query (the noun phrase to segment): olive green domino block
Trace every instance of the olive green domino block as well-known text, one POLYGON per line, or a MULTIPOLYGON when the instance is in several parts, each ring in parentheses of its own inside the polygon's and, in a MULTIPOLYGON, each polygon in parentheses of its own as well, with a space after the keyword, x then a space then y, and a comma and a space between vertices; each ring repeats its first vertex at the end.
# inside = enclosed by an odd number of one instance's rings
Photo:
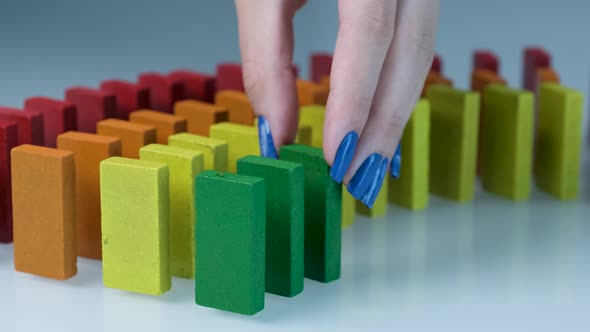
MULTIPOLYGON (((372 208, 370 210, 363 202, 356 200, 356 211, 360 214, 372 217, 378 217, 386 215, 387 211, 388 201, 388 189, 389 183, 386 178, 384 180, 382 186, 372 208)), ((384 176, 390 177, 389 172, 384 176)))
POLYGON ((432 86, 427 93, 431 108, 430 161, 429 174, 430 192, 437 195, 460 202, 466 202, 473 199, 475 188, 476 162, 479 120, 480 97, 478 92, 465 91, 445 86, 432 86))
POLYGON ((527 91, 521 91, 498 85, 490 85, 484 91, 485 121, 482 121, 482 148, 485 152, 482 157, 482 166, 485 171, 482 175, 482 182, 484 189, 488 191, 511 200, 524 200, 529 199, 532 175, 533 128, 534 116, 534 99, 533 94, 527 91))
POLYGON ((228 165, 228 143, 222 140, 187 133, 179 133, 168 137, 168 145, 198 151, 204 153, 204 169, 206 170, 227 171, 228 165))
POLYGON ((402 164, 399 179, 388 176, 389 186, 389 201, 405 208, 412 210, 420 210, 428 207, 429 192, 430 124, 430 102, 426 99, 421 99, 416 105, 412 114, 404 130, 401 141, 401 145, 402 164))
POLYGON ((203 171, 203 154, 197 151, 159 144, 151 144, 141 148, 139 152, 141 160, 155 161, 165 163, 169 170, 169 193, 170 215, 169 220, 170 250, 170 269, 173 276, 190 279, 194 279, 194 260, 195 246, 193 234, 195 221, 194 188, 194 180, 196 175, 203 171))
POLYGON ((303 245, 304 237, 304 170, 302 165, 295 163, 256 156, 247 156, 237 161, 238 174, 262 178, 266 181, 266 274, 265 278, 266 292, 289 297, 295 296, 303 290, 304 268, 304 249, 303 245))
POLYGON ((351 226, 354 222, 356 211, 356 200, 346 189, 343 184, 343 188, 341 189, 342 195, 341 220, 342 228, 347 228, 351 226))
POLYGON ((210 137, 225 141, 228 143, 228 171, 235 174, 237 169, 236 164, 238 159, 250 155, 260 155, 260 150, 258 136, 258 131, 256 127, 225 122, 212 125, 210 128, 210 137))
POLYGON ((539 93, 538 108, 539 106, 537 140, 535 154, 535 182, 539 188, 561 200, 569 200, 577 198, 579 189, 582 135, 583 97, 581 93, 555 83, 548 83, 541 86, 539 93))
POLYGON ((171 277, 169 265, 169 235, 168 231, 169 213, 168 168, 164 163, 118 157, 112 157, 101 162, 100 167, 100 185, 102 222, 103 283, 106 287, 153 295, 159 295, 169 290, 171 286, 171 277))
POLYGON ((311 127, 311 146, 319 148, 322 148, 323 144, 323 127, 325 115, 325 106, 317 105, 308 105, 300 107, 300 118, 299 123, 300 127, 303 126, 307 126, 311 127))
POLYGON ((295 144, 282 147, 280 151, 280 159, 299 163, 304 166, 305 183, 304 194, 305 215, 304 236, 304 277, 323 282, 328 282, 339 279, 341 264, 341 221, 342 185, 332 180, 329 174, 330 169, 325 160, 321 149, 308 146, 295 144))
POLYGON ((199 305, 247 315, 252 315, 264 309, 265 281, 265 236, 266 196, 265 181, 259 178, 212 171, 205 171, 197 176, 195 185, 197 214, 197 223, 195 229, 196 249, 195 302, 199 305))

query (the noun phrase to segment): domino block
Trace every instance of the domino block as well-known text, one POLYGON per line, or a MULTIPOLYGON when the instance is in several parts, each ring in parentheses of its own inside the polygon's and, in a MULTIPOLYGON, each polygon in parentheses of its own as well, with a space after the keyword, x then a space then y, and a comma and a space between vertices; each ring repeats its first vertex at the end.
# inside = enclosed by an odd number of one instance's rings
POLYGON ((341 263, 341 233, 342 185, 332 180, 329 174, 329 167, 324 158, 322 150, 304 145, 288 145, 280 148, 280 159, 299 163, 304 166, 305 180, 304 196, 305 214, 304 239, 304 271, 305 277, 321 282, 329 282, 339 279, 341 263))
POLYGON ((139 158, 139 149, 142 147, 156 142, 156 131, 155 127, 138 123, 134 123, 117 119, 107 119, 97 123, 97 135, 116 137, 121 140, 121 156, 123 157, 137 159, 139 158))
POLYGON ((430 192, 460 202, 470 201, 474 195, 478 130, 479 124, 479 115, 480 97, 477 92, 464 91, 444 86, 433 86, 427 91, 431 106, 430 164, 429 168, 430 192))
POLYGON ((128 120, 131 112, 141 109, 150 109, 150 90, 146 87, 139 87, 138 84, 122 80, 107 80, 100 83, 100 89, 105 92, 112 94, 116 97, 116 108, 114 117, 123 120, 128 120))
POLYGON ((31 97, 24 101, 24 109, 25 113, 34 114, 38 113, 43 115, 43 124, 44 142, 45 146, 55 148, 56 146, 57 135, 69 131, 73 131, 77 130, 77 112, 76 108, 73 104, 54 99, 43 97, 31 97))
POLYGON ((141 148, 140 152, 141 160, 161 162, 168 166, 169 174, 169 239, 170 243, 169 262, 171 274, 178 277, 192 279, 194 278, 195 243, 193 238, 196 213, 195 209, 194 180, 197 174, 203 171, 203 153, 176 147, 157 144, 152 144, 141 148))
POLYGON ((111 93, 85 87, 71 87, 65 91, 65 99, 66 101, 75 105, 77 110, 77 130, 82 132, 91 133, 95 133, 96 127, 96 123, 102 120, 115 117, 117 108, 116 99, 115 95, 111 93))
POLYGON ((112 157, 100 163, 101 204, 103 213, 102 227, 103 259, 103 282, 106 287, 152 295, 159 295, 171 289, 171 278, 169 262, 169 206, 168 167, 163 163, 117 157, 112 157))
POLYGON ((228 90, 217 92, 214 103, 227 109, 229 113, 229 122, 251 126, 252 126, 255 118, 254 110, 246 94, 240 91, 228 90))
POLYGON ((475 71, 480 69, 487 70, 497 75, 500 70, 500 62, 497 56, 493 52, 486 50, 476 50, 473 55, 473 70, 475 71))
POLYGON ((440 85, 451 87, 453 86, 453 82, 450 79, 446 78, 441 74, 437 72, 431 71, 427 76, 422 93, 422 97, 426 97, 427 95, 428 90, 431 86, 440 85))
POLYGON ((115 137, 76 132, 68 132, 58 136, 57 145, 59 149, 73 152, 75 160, 76 192, 75 206, 76 210, 76 226, 78 245, 78 255, 86 258, 101 259, 101 224, 100 177, 99 166, 101 161, 110 157, 121 155, 121 140, 115 137))
POLYGON ((328 99, 329 89, 321 85, 317 84, 313 82, 301 80, 297 80, 296 84, 298 97, 300 106, 309 105, 326 105, 327 99, 328 99))
POLYGON ((303 291, 304 268, 304 172, 302 164, 256 156, 247 156, 237 161, 238 174, 265 179, 266 187, 266 239, 265 288, 266 292, 283 296, 292 297, 303 291))
POLYGON ((12 189, 14 220, 14 264, 17 271, 60 280, 64 280, 74 276, 77 272, 76 226, 75 221, 76 210, 74 205, 75 195, 75 176, 74 157, 72 153, 49 148, 30 145, 22 145, 13 149, 11 154, 12 164, 12 189))
POLYGON ((534 93, 537 91, 537 87, 536 82, 537 79, 536 74, 538 69, 543 68, 551 68, 551 56, 544 49, 535 47, 526 48, 523 53, 523 78, 522 83, 523 89, 530 91, 534 93))
POLYGON ((342 200, 341 205, 342 203, 341 214, 341 223, 343 228, 350 227, 354 222, 355 215, 356 211, 356 199, 348 192, 343 185, 342 192, 342 200))
POLYGON ((482 183, 485 190, 512 200, 525 200, 529 198, 532 174, 532 168, 534 100, 533 93, 515 90, 504 86, 492 85, 485 89, 483 98, 486 111, 485 120, 481 122, 482 133, 481 137, 482 149, 485 153, 481 161, 485 170, 482 176, 482 183))
POLYGON ((213 171, 205 171, 197 176, 196 185, 197 223, 195 229, 196 249, 195 302, 199 305, 247 315, 252 315, 264 309, 265 275, 265 236, 266 198, 265 183, 263 179, 213 171), (230 201, 232 208, 227 208, 230 201))
POLYGON ((322 76, 319 83, 318 84, 329 90, 330 90, 330 77, 328 76, 322 76))
POLYGON ((31 144, 40 146, 44 145, 44 132, 43 128, 44 124, 43 114, 36 112, 24 112, 18 109, 6 107, 0 107, 0 120, 7 121, 14 121, 17 125, 18 141, 18 145, 25 144, 31 144))
POLYGON ((312 53, 310 57, 310 77, 313 82, 320 83, 322 77, 328 77, 330 76, 333 57, 330 53, 312 53))
POLYGON ((312 142, 312 129, 310 125, 305 125, 299 124, 298 131, 295 139, 295 143, 300 144, 308 145, 311 146, 312 142))
POLYGON ((215 77, 211 75, 189 70, 176 70, 169 73, 169 77, 172 81, 181 82, 184 86, 184 99, 190 99, 197 100, 208 103, 213 103, 215 94, 215 77))
POLYGON ((436 54, 435 56, 434 54, 433 60, 430 71, 435 73, 442 74, 443 72, 443 63, 442 59, 440 55, 436 54))
POLYGON ((399 178, 395 179, 389 176, 389 193, 388 198, 390 202, 411 210, 420 210, 428 207, 429 193, 429 182, 430 136, 431 125, 430 102, 426 99, 421 99, 416 105, 412 114, 404 130, 401 142, 402 165, 399 178))
POLYGON ((220 123, 210 127, 211 138, 213 138, 227 142, 228 146, 228 172, 235 173, 237 169, 236 162, 241 158, 250 155, 260 156, 260 149, 258 139, 258 132, 255 127, 242 125, 231 123, 220 123))
POLYGON ((10 150, 16 146, 17 146, 18 135, 16 122, 0 120, 0 243, 10 243, 13 239, 13 223, 11 185, 10 150))
POLYGON ((138 84, 140 88, 148 88, 150 97, 149 104, 151 109, 166 113, 172 113, 174 105, 176 102, 184 99, 184 84, 180 81, 174 81, 166 75, 154 72, 148 72, 138 75, 138 84))
POLYGON ((561 200, 575 199, 578 195, 579 187, 582 132, 583 95, 579 92, 567 88, 555 83, 547 83, 540 87, 538 104, 539 110, 538 127, 534 173, 537 186, 542 190, 561 200))
POLYGON ((170 136, 168 142, 169 146, 175 146, 181 148, 197 151, 203 154, 204 160, 204 170, 214 170, 224 172, 228 170, 228 146, 227 142, 222 140, 185 133, 181 133, 170 136))
MULTIPOLYGON (((537 89, 546 83, 560 83, 560 78, 558 74, 551 68, 539 68, 536 72, 536 83, 537 89)), ((534 92, 538 94, 538 90, 534 92)))
POLYGON ((222 63, 217 65, 216 70, 216 91, 218 92, 226 90, 232 90, 244 92, 245 91, 244 87, 242 69, 241 65, 236 63, 222 63))
POLYGON ((187 131, 192 134, 204 136, 209 136, 209 127, 215 123, 228 122, 229 120, 229 113, 226 107, 193 100, 186 100, 175 103, 174 114, 186 119, 187 123, 187 131))
MULTIPOLYGON (((388 196, 389 181, 386 178, 383 182, 382 186, 372 208, 370 209, 361 202, 356 200, 356 211, 360 214, 365 215, 371 217, 379 217, 383 216, 387 214, 388 196)), ((386 174, 386 177, 390 177, 389 174, 386 174)))
POLYGON ((130 114, 130 122, 153 126, 156 130, 156 142, 160 144, 168 144, 168 136, 182 132, 186 132, 187 122, 184 118, 151 110, 139 110, 130 114))
POLYGON ((323 144, 323 128, 325 116, 325 106, 317 105, 309 105, 307 106, 302 106, 300 109, 300 115, 299 122, 300 126, 310 126, 312 133, 311 142, 311 146, 318 148, 322 148, 323 144))

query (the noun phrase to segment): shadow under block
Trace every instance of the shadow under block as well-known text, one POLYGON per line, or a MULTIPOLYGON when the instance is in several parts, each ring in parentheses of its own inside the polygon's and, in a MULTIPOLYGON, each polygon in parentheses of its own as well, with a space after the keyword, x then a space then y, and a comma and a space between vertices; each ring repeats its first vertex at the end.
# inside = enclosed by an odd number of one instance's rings
POLYGON ((117 157, 112 157, 100 163, 101 204, 103 213, 102 224, 103 282, 106 287, 153 295, 159 295, 171 289, 171 277, 169 263, 169 206, 168 167, 163 163, 117 157))
POLYGON ((341 263, 341 233, 342 185, 332 180, 329 174, 330 169, 325 160, 321 149, 311 147, 303 145, 288 145, 280 148, 280 159, 298 163, 304 166, 305 179, 304 200, 305 210, 304 243, 304 277, 321 282, 328 282, 339 279, 341 263))
POLYGON ((298 97, 299 104, 300 106, 309 105, 326 105, 327 99, 328 99, 329 89, 322 85, 313 82, 302 80, 297 80, 296 85, 298 97))
POLYGON ((32 97, 25 100, 24 105, 24 111, 27 113, 39 113, 43 115, 44 146, 56 148, 57 135, 69 131, 73 131, 77 130, 77 112, 76 108, 73 104, 54 99, 43 97, 32 97))
POLYGON ((0 120, 7 121, 14 121, 17 125, 18 144, 30 144, 42 146, 44 145, 44 121, 43 114, 36 112, 24 112, 19 109, 6 107, 0 107, 0 120))
POLYGON ((266 241, 265 290, 270 293, 290 297, 297 295, 303 290, 304 268, 304 172, 302 164, 256 156, 246 156, 237 162, 238 174, 243 175, 264 178, 266 185, 266 241))
POLYGON ((115 95, 111 93, 90 88, 82 87, 73 87, 67 89, 65 92, 65 99, 66 101, 75 105, 77 110, 77 130, 81 132, 91 133, 95 133, 96 129, 96 123, 102 120, 115 117, 117 104, 115 95))
POLYGON ((78 255, 86 258, 101 259, 101 227, 100 174, 99 167, 101 161, 110 157, 121 155, 121 140, 115 137, 75 132, 68 132, 58 136, 57 145, 59 149, 73 152, 75 158, 76 194, 76 226, 78 245, 78 255))
POLYGON ((195 135, 208 136, 210 135, 209 129, 211 125, 218 123, 229 121, 229 114, 227 108, 223 106, 191 100, 185 100, 176 103, 174 107, 174 114, 187 120, 187 132, 195 135))
POLYGON ((130 113, 140 109, 150 109, 150 91, 147 87, 142 88, 134 83, 122 80, 108 80, 101 82, 100 87, 101 90, 112 94, 116 97, 116 105, 115 118, 123 120, 128 120, 130 113))
POLYGON ((429 172, 430 192, 437 195, 461 202, 470 201, 474 195, 475 184, 477 144, 479 121, 480 95, 476 92, 464 91, 444 86, 434 86, 427 90, 431 108, 430 161, 429 172))
POLYGON ((16 122, 0 120, 0 243, 10 243, 13 239, 12 204, 11 181, 10 152, 17 144, 18 137, 17 130, 17 126, 16 122))
POLYGON ((196 151, 203 153, 204 161, 204 170, 214 170, 223 172, 227 171, 228 165, 228 145, 225 141, 212 138, 206 137, 185 133, 179 133, 169 137, 168 145, 196 151))
POLYGON ((244 92, 232 90, 218 91, 215 97, 215 104, 216 104, 227 109, 229 113, 229 122, 239 124, 251 126, 253 125, 255 116, 254 110, 247 96, 244 92))
POLYGON ((123 157, 137 159, 139 158, 139 149, 142 147, 156 142, 156 129, 152 126, 129 122, 124 120, 114 119, 107 119, 97 123, 97 135, 116 137, 121 140, 121 156, 123 157))
POLYGON ((540 87, 538 104, 539 110, 538 127, 534 171, 536 184, 542 190, 562 200, 568 200, 577 198, 579 188, 581 153, 582 133, 583 95, 579 92, 567 88, 555 83, 547 83, 540 87))
POLYGON ((176 70, 169 73, 169 78, 173 81, 182 83, 184 86, 184 98, 202 101, 208 103, 213 103, 215 94, 215 78, 214 76, 190 70, 176 70))
POLYGON ((388 178, 392 177, 387 173, 381 188, 372 208, 369 209, 365 204, 360 201, 356 201, 356 212, 363 215, 371 217, 379 217, 383 216, 387 214, 388 200, 388 191, 389 183, 388 178))
POLYGON ((300 107, 300 117, 299 122, 300 126, 310 126, 312 131, 311 146, 318 148, 322 148, 323 144, 323 129, 326 109, 325 106, 319 105, 309 105, 300 107))
POLYGON ((175 101, 176 102, 184 99, 184 86, 181 82, 172 80, 166 75, 155 72, 145 72, 138 75, 138 84, 140 88, 149 90, 149 98, 150 96, 149 104, 151 109, 167 113, 172 113, 175 101))
POLYGON ((196 175, 203 171, 203 154, 196 151, 176 147, 157 144, 152 144, 141 148, 140 153, 141 160, 161 162, 168 166, 169 174, 169 206, 170 214, 169 221, 170 257, 170 271, 173 276, 194 279, 194 257, 195 249, 194 236, 193 238, 196 212, 195 213, 194 180, 196 175))
POLYGON ((181 117, 151 110, 139 110, 130 114, 130 121, 134 123, 138 123, 155 127, 156 131, 156 142, 160 144, 168 144, 168 136, 182 132, 186 132, 187 123, 185 119, 181 117))
POLYGON ((265 291, 265 240, 266 196, 265 181, 259 178, 212 171, 205 171, 197 176, 195 188, 196 193, 197 219, 195 230, 196 247, 195 302, 199 305, 247 315, 252 315, 264 309, 265 291), (227 205, 231 201, 231 208, 227 205))
POLYGON ((483 96, 484 104, 486 111, 482 120, 482 149, 485 153, 481 160, 484 171, 482 178, 482 184, 485 190, 512 200, 525 200, 529 198, 532 174, 533 126, 533 118, 534 98, 532 93, 513 89, 502 86, 493 85, 486 88, 483 96))
POLYGON ((346 228, 352 225, 354 222, 356 211, 356 200, 345 188, 344 184, 341 190, 342 193, 341 222, 343 228, 346 228))
POLYGON ((210 129, 212 138, 227 142, 228 148, 228 171, 232 173, 236 173, 237 168, 236 164, 238 159, 250 155, 260 156, 260 149, 258 139, 258 131, 256 127, 242 125, 231 123, 221 123, 213 125, 210 129))
POLYGON ((30 145, 22 145, 12 150, 12 179, 14 223, 14 264, 17 271, 60 280, 68 279, 77 273, 77 252, 75 216, 76 212, 74 203, 75 197, 75 173, 74 156, 71 152, 30 145))
POLYGON ((389 193, 388 198, 390 202, 411 210, 420 210, 428 207, 429 193, 429 179, 430 139, 431 119, 430 102, 426 99, 421 99, 416 105, 412 114, 404 130, 401 141, 401 145, 402 166, 398 180, 388 175, 389 187, 388 186, 389 193))

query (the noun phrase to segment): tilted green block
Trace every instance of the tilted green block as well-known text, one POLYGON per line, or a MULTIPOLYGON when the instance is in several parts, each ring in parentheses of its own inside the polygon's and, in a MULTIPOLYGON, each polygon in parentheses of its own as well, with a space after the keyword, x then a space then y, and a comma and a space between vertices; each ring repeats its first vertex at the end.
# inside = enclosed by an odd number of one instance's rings
POLYGON ((329 174, 330 169, 325 160, 321 149, 308 146, 295 144, 282 147, 280 151, 280 159, 299 163, 304 166, 305 181, 304 198, 305 210, 304 243, 304 271, 305 277, 322 282, 329 282, 340 278, 341 256, 341 208, 342 198, 341 193, 342 185, 332 180, 329 174))
POLYGON ((307 126, 311 127, 311 144, 313 147, 322 148, 323 144, 323 127, 325 115, 325 106, 319 105, 309 105, 300 107, 300 117, 299 122, 300 126, 307 126))
POLYGON ((490 85, 484 91, 483 101, 485 110, 485 121, 482 121, 482 150, 486 152, 481 156, 482 167, 485 171, 482 175, 482 185, 488 191, 512 200, 525 200, 529 198, 532 172, 533 125, 534 119, 534 98, 531 92, 517 90, 498 85, 490 85))
POLYGON ((303 245, 304 237, 304 170, 302 165, 295 163, 256 156, 247 156, 237 161, 238 174, 262 178, 266 181, 266 269, 265 280, 267 292, 279 295, 291 297, 300 293, 303 289, 304 267, 304 249, 303 245))
POLYGON ((341 222, 343 228, 346 228, 352 225, 354 222, 356 211, 356 200, 346 189, 343 184, 343 188, 341 190, 342 193, 341 222))
POLYGON ((431 108, 430 161, 429 177, 431 193, 461 202, 470 201, 474 195, 475 185, 476 163, 479 117, 480 97, 477 92, 464 91, 445 86, 432 86, 427 93, 431 108))
MULTIPOLYGON (((386 215, 387 211, 388 201, 388 190, 389 182, 385 178, 382 185, 382 186, 372 208, 370 209, 363 203, 360 201, 356 201, 356 211, 360 214, 372 217, 378 217, 386 215)), ((390 177, 388 172, 385 176, 390 177)))
POLYGON ((259 178, 212 171, 205 171, 197 176, 195 187, 196 192, 197 222, 195 229, 196 249, 195 300, 198 305, 249 315, 253 315, 264 308, 265 278, 265 234, 266 200, 265 181, 259 178))
POLYGON ((158 144, 151 144, 141 148, 139 152, 141 160, 155 161, 165 163, 169 169, 169 202, 170 210, 169 225, 170 247, 170 269, 173 276, 192 279, 194 275, 194 260, 195 246, 193 234, 195 221, 194 188, 194 179, 196 175, 203 171, 203 154, 196 151, 158 144))
POLYGON ((103 266, 103 281, 105 286, 129 291, 154 295, 159 295, 169 290, 171 286, 171 277, 169 265, 169 235, 168 231, 169 215, 168 167, 163 163, 117 157, 112 157, 101 162, 100 167, 101 219, 103 266))
POLYGON ((227 171, 228 165, 228 145, 225 141, 217 139, 186 133, 179 133, 168 137, 168 145, 189 149, 201 152, 204 154, 204 169, 208 170, 227 171))
POLYGON ((539 188, 562 200, 575 199, 578 195, 580 175, 580 160, 582 136, 582 121, 583 95, 579 92, 567 88, 555 83, 547 83, 540 87, 538 106, 539 108, 538 119, 537 140, 535 154, 535 181, 539 188))
POLYGON ((389 177, 389 201, 406 208, 413 210, 419 210, 428 207, 429 191, 429 171, 430 149, 430 102, 426 99, 421 99, 416 105, 412 114, 404 130, 401 142, 402 163, 399 180, 389 177))

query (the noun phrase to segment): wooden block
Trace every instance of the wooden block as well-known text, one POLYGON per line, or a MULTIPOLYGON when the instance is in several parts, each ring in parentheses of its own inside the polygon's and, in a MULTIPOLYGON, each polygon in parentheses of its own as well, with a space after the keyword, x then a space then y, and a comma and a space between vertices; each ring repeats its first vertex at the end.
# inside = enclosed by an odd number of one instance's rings
POLYGON ((461 202, 470 201, 474 195, 478 130, 479 122, 479 112, 480 98, 477 92, 464 91, 444 86, 433 86, 427 91, 431 106, 430 164, 429 168, 430 192, 437 195, 461 202))
POLYGON ((95 133, 97 122, 108 118, 112 118, 116 116, 117 105, 115 95, 111 93, 85 87, 70 87, 65 92, 65 99, 66 101, 75 105, 77 110, 77 130, 82 132, 91 133, 95 133))
POLYGON ((168 166, 169 174, 169 209, 170 215, 169 219, 170 263, 170 271, 173 276, 184 278, 193 279, 195 268, 194 264, 195 256, 194 228, 196 215, 195 207, 194 180, 197 174, 203 171, 203 153, 177 147, 156 144, 152 144, 141 148, 140 152, 141 160, 161 162, 168 166))
POLYGON ((168 167, 163 163, 117 157, 112 157, 100 163, 100 189, 103 215, 102 225, 103 261, 103 282, 106 287, 153 295, 159 295, 171 289, 171 277, 169 263, 169 235, 168 231, 169 213, 168 167))
POLYGON ((74 158, 73 153, 54 149, 30 145, 22 145, 13 149, 11 154, 12 164, 12 188, 14 223, 14 264, 17 271, 60 280, 68 279, 77 273, 77 258, 75 217, 76 213, 74 202, 75 198, 75 173, 74 158))
POLYGON ((99 171, 100 162, 112 156, 121 156, 121 140, 115 137, 76 132, 68 132, 58 136, 57 145, 59 149, 73 152, 75 159, 76 181, 76 227, 78 243, 78 255, 86 258, 101 259, 101 215, 99 171))
POLYGON ((486 50, 478 50, 473 53, 473 71, 481 69, 490 71, 497 75, 500 70, 500 62, 497 56, 493 52, 486 50))
POLYGON ((312 130, 311 146, 318 148, 322 148, 323 144, 323 129, 325 114, 325 106, 317 105, 308 105, 300 108, 300 113, 299 126, 310 126, 312 130))
POLYGON ((341 222, 343 228, 350 227, 354 222, 356 211, 356 199, 347 191, 344 186, 341 191, 342 191, 342 195, 341 222))
POLYGON ((356 211, 360 214, 371 217, 379 217, 383 216, 387 214, 388 198, 388 191, 389 181, 386 179, 390 177, 387 173, 386 178, 383 182, 382 186, 372 208, 370 209, 360 201, 356 201, 356 211))
POLYGON ((237 160, 248 155, 260 156, 260 149, 258 139, 258 132, 255 127, 242 125, 231 123, 222 123, 211 126, 211 138, 213 138, 224 141, 228 144, 228 172, 235 173, 237 168, 236 165, 237 160))
POLYGON ((430 102, 427 99, 421 99, 416 105, 412 114, 404 130, 401 142, 402 165, 400 173, 400 177, 396 179, 389 177, 389 193, 388 197, 390 202, 411 210, 420 210, 428 207, 429 192, 430 131, 431 127, 430 102))
POLYGON ((297 88, 298 97, 300 106, 309 105, 326 105, 327 99, 328 99, 329 89, 321 85, 317 84, 313 82, 301 80, 297 80, 296 84, 297 88))
POLYGON ((310 77, 313 82, 320 83, 322 77, 328 77, 330 76, 333 58, 332 54, 326 53, 312 53, 310 57, 310 77))
POLYGON ((228 170, 228 146, 227 142, 222 140, 185 133, 179 133, 169 137, 168 144, 171 146, 197 151, 203 154, 204 160, 204 170, 214 170, 224 172, 228 170))
POLYGON ((441 85, 451 87, 453 86, 453 82, 450 79, 446 78, 439 73, 432 71, 427 75, 422 93, 422 97, 426 97, 427 96, 427 92, 430 87, 437 85, 441 85))
POLYGON ((240 64, 234 63, 222 63, 217 65, 216 70, 216 91, 218 92, 226 90, 232 90, 244 92, 245 91, 244 86, 242 75, 242 68, 240 64))
POLYGON ((149 91, 150 99, 149 103, 150 109, 168 113, 173 113, 173 107, 176 102, 184 99, 184 84, 179 81, 173 81, 166 75, 154 72, 148 72, 138 75, 138 84, 140 88, 147 88, 149 91))
POLYGON ((538 104, 539 110, 538 127, 534 173, 537 187, 561 200, 577 199, 579 189, 582 131, 583 95, 579 92, 567 88, 555 83, 547 83, 540 87, 538 104))
POLYGON ((192 100, 185 100, 176 103, 174 109, 174 114, 186 119, 187 123, 187 131, 192 134, 204 136, 209 136, 209 127, 215 123, 228 122, 229 120, 229 112, 227 108, 223 106, 192 100))
POLYGON ((205 171, 197 176, 196 181, 197 222, 195 234, 196 244, 195 302, 199 305, 247 315, 252 315, 264 309, 265 275, 265 238, 266 198, 265 183, 263 179, 213 171, 205 171), (227 208, 230 201, 232 208, 227 208))
POLYGON ((18 136, 17 123, 13 121, 0 120, 0 243, 10 243, 13 239, 13 230, 11 182, 10 153, 11 149, 18 145, 18 136))
POLYGON ((185 119, 181 117, 169 114, 167 114, 151 110, 141 110, 130 113, 130 122, 153 126, 156 130, 156 141, 160 144, 168 144, 168 136, 182 132, 186 132, 187 123, 185 119))
POLYGON ((122 120, 128 120, 131 112, 141 109, 150 109, 150 90, 146 87, 140 88, 137 84, 122 80, 107 80, 100 83, 100 88, 101 90, 114 95, 116 98, 116 106, 115 117, 122 120))
POLYGON ((318 84, 328 89, 329 92, 330 86, 330 77, 328 76, 322 76, 319 83, 318 84))
POLYGON ((139 158, 139 149, 142 147, 156 142, 156 130, 153 126, 116 119, 107 119, 97 123, 97 131, 98 135, 116 137, 121 140, 121 156, 123 157, 137 159, 139 158))
POLYGON ((485 171, 482 176, 482 183, 485 190, 512 200, 525 200, 529 198, 532 173, 533 127, 533 112, 534 96, 529 92, 521 91, 498 85, 490 85, 485 90, 483 97, 485 109, 485 120, 481 123, 482 133, 481 137, 482 149, 485 153, 481 160, 485 171))
POLYGON ((303 145, 288 145, 280 148, 280 159, 299 163, 304 166, 305 180, 304 198, 305 212, 304 240, 305 260, 305 277, 322 282, 329 282, 340 278, 341 254, 341 221, 342 185, 332 180, 329 174, 330 169, 325 160, 321 149, 311 147, 303 145))
POLYGON ((537 87, 539 87, 546 83, 558 83, 560 82, 560 78, 558 74, 551 68, 539 68, 536 72, 536 81, 537 87))
POLYGON ((248 99, 247 95, 243 92, 231 90, 226 90, 217 92, 214 103, 227 109, 229 113, 229 122, 251 126, 252 126, 255 118, 254 110, 248 99))
POLYGON ((433 60, 430 71, 435 73, 442 74, 443 72, 443 62, 441 56, 437 54, 435 54, 433 58, 433 60))
POLYGON ((543 68, 551 68, 551 56, 544 49, 535 47, 525 48, 523 55, 523 76, 522 83, 523 89, 536 93, 537 89, 536 83, 537 79, 536 74, 538 69, 543 68))
POLYGON ((43 115, 44 146, 55 148, 56 146, 57 135, 58 135, 67 131, 73 131, 77 130, 77 112, 76 108, 73 104, 54 99, 43 97, 32 97, 25 100, 24 105, 24 109, 25 113, 34 114, 38 113, 43 115))
POLYGON ((299 124, 297 135, 295 139, 295 143, 300 144, 308 145, 311 146, 312 144, 312 127, 309 125, 305 125, 299 124))
POLYGON ((5 107, 0 107, 0 120, 7 121, 13 121, 17 123, 18 145, 25 144, 31 144, 40 146, 44 145, 44 128, 43 130, 44 123, 43 114, 36 112, 24 112, 20 109, 5 107))
POLYGON ((211 75, 189 70, 176 70, 169 73, 169 77, 172 81, 181 82, 184 86, 184 99, 190 99, 197 100, 208 103, 213 103, 215 94, 215 77, 211 75))

